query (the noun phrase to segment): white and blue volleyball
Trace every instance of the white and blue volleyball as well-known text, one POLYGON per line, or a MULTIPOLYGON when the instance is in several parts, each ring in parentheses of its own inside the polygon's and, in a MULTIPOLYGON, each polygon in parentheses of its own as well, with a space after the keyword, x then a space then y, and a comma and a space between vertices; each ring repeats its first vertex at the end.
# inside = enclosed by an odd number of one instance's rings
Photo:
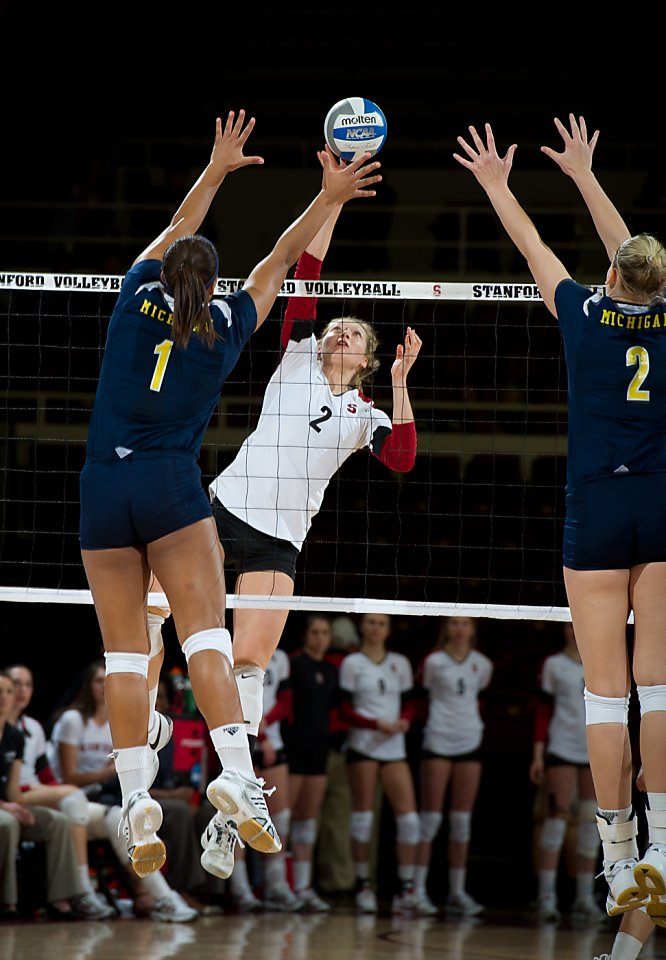
POLYGON ((352 161, 365 152, 375 155, 385 143, 387 132, 386 118, 376 103, 361 97, 353 97, 338 101, 329 111, 325 119, 324 132, 326 143, 335 154, 346 161, 352 161))

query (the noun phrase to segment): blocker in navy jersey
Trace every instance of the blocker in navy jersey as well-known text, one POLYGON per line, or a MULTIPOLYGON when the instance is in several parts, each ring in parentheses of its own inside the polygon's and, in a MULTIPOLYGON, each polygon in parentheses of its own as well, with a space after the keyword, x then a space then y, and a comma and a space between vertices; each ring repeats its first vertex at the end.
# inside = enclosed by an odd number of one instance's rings
POLYGON ((559 284, 554 297, 567 360, 569 401, 567 508, 564 536, 564 566, 574 569, 626 569, 641 563, 666 561, 666 307, 661 301, 650 306, 621 304, 567 278, 559 284))
POLYGON ((244 291, 210 301, 210 313, 219 338, 211 349, 194 334, 185 349, 176 348, 171 340, 172 302, 160 282, 161 260, 144 260, 132 267, 125 277, 109 326, 106 345, 88 438, 87 461, 106 460, 124 456, 122 451, 175 450, 198 456, 205 430, 216 407, 223 384, 236 363, 243 347, 256 328, 257 316, 252 297, 244 291))
POLYGON ((194 334, 185 349, 174 346, 171 335, 173 301, 160 282, 161 260, 143 260, 133 266, 127 274, 110 321, 103 363, 89 431, 86 464, 81 474, 81 506, 80 537, 82 549, 108 549, 150 542, 211 515, 210 503, 204 493, 196 460, 208 423, 216 407, 223 384, 236 363, 242 349, 256 327, 257 315, 252 298, 245 291, 210 301, 210 311, 218 338, 211 349, 194 334))

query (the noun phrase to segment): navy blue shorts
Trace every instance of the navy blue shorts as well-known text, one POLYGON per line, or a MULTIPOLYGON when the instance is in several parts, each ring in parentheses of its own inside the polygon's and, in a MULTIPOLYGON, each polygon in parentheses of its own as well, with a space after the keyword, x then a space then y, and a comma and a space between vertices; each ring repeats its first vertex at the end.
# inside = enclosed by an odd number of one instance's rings
POLYGON ((192 456, 169 453, 133 453, 120 460, 86 463, 80 475, 80 545, 83 550, 109 549, 147 544, 212 515, 209 499, 202 486, 200 468, 192 456))
POLYGON ((563 559, 565 567, 578 570, 630 569, 634 566, 651 562, 666 562, 666 473, 652 473, 648 474, 625 474, 607 477, 584 484, 566 495, 566 516, 564 528, 563 559))

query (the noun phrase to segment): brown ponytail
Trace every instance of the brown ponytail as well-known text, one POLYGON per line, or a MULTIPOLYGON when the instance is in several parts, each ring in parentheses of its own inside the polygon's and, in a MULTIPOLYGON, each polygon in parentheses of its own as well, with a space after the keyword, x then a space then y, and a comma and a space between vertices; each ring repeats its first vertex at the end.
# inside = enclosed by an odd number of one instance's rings
POLYGON ((201 235, 180 237, 170 245, 163 258, 162 271, 167 291, 174 298, 173 323, 173 339, 176 346, 186 349, 193 331, 207 347, 213 347, 218 336, 215 330, 209 307, 208 289, 218 276, 218 258, 213 244, 201 235))

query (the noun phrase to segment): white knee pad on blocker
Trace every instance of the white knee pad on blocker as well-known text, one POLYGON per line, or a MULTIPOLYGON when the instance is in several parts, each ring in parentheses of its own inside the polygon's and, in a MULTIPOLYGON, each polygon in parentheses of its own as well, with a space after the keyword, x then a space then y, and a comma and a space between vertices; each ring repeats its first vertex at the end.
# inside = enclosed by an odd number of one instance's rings
POLYGON ((585 857, 591 859, 596 858, 601 843, 597 826, 596 819, 592 820, 581 820, 577 823, 576 842, 576 852, 578 856, 585 857))
POLYGON ((234 668, 234 673, 239 694, 243 716, 247 729, 248 734, 257 736, 263 713, 263 687, 265 671, 255 664, 248 666, 239 666, 234 668))
POLYGON ((467 843, 470 839, 471 833, 471 824, 472 816, 471 812, 451 810, 449 814, 449 839, 455 842, 467 843))
POLYGON ((419 843, 420 837, 420 821, 418 813, 415 810, 396 817, 396 838, 398 843, 409 845, 415 845, 419 843))
POLYGON ((312 846, 316 843, 317 823, 316 817, 303 820, 293 820, 291 828, 291 836, 290 838, 292 843, 308 845, 312 846))
POLYGON ((358 842, 366 844, 370 842, 372 833, 373 819, 373 811, 355 811, 351 813, 350 824, 350 833, 352 838, 358 842))
POLYGON ((658 711, 666 711, 666 685, 637 685, 637 689, 640 705, 641 717, 647 713, 658 711))
POLYGON ((163 648, 163 640, 161 632, 162 627, 165 621, 165 617, 149 612, 147 614, 148 633, 150 641, 150 651, 149 655, 151 659, 159 654, 163 648))
POLYGON ((603 697, 592 693, 585 687, 584 692, 586 719, 586 725, 592 725, 606 723, 616 723, 628 725, 629 694, 625 697, 603 697))
POLYGON ((429 843, 433 842, 439 831, 443 818, 441 812, 431 811, 425 811, 420 813, 419 817, 420 821, 420 838, 422 842, 429 843))
POLYGON ((567 827, 567 822, 564 818, 550 817, 544 820, 541 829, 539 839, 539 845, 541 849, 551 852, 558 852, 562 848, 567 827))
POLYGON ((133 673, 147 679, 149 658, 148 654, 133 653, 127 652, 109 652, 104 654, 106 667, 106 676, 119 673, 133 673))
POLYGON ((59 804, 60 811, 65 814, 72 824, 83 826, 87 825, 89 821, 89 802, 87 797, 81 789, 77 789, 62 799, 59 804))
POLYGON ((233 657, 231 639, 229 631, 224 628, 212 628, 207 630, 200 631, 187 638, 182 645, 182 649, 188 664, 192 656, 199 652, 214 651, 223 655, 233 668, 233 657))

